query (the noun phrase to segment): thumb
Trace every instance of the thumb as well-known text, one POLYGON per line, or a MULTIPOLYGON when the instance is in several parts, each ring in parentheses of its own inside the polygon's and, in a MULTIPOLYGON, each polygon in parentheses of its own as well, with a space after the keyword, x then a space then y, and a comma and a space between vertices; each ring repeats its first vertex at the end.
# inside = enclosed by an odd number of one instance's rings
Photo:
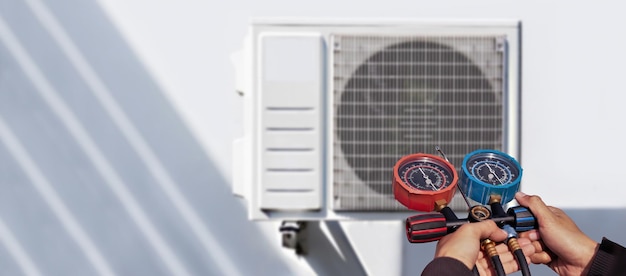
POLYGON ((539 196, 533 195, 527 195, 521 192, 515 194, 515 198, 521 206, 527 207, 533 214, 537 218, 538 222, 548 220, 553 218, 554 214, 550 209, 543 201, 539 196))
POLYGON ((475 223, 470 223, 478 233, 480 240, 486 239, 488 238, 492 240, 497 242, 505 240, 507 237, 507 232, 498 227, 494 221, 490 220, 487 220, 475 223))

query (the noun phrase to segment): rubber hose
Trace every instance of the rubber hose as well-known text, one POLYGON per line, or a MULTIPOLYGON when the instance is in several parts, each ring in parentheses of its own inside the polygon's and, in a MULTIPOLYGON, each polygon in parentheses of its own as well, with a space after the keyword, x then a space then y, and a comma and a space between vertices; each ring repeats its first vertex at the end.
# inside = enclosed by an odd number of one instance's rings
POLYGON ((532 275, 530 273, 529 266, 525 257, 522 250, 520 249, 518 249, 514 251, 515 258, 517 259, 521 272, 523 276, 528 276, 532 275))
POLYGON ((493 264, 495 269, 498 276, 505 276, 506 274, 504 270, 503 265, 498 255, 496 255, 491 257, 491 260, 493 264))

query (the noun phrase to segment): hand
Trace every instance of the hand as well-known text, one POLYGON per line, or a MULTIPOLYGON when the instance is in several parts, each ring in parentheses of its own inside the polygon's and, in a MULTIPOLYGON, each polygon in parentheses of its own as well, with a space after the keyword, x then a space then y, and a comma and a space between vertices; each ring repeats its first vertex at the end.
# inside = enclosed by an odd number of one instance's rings
POLYGON ((546 264, 559 275, 586 275, 599 244, 594 241, 582 232, 571 219, 560 209, 546 205, 539 196, 531 196, 521 193, 517 193, 515 197, 519 204, 530 209, 537 220, 539 227, 538 231, 532 230, 521 234, 520 236, 531 240, 535 248, 535 253, 528 256, 532 263, 539 264, 546 264))
MULTIPOLYGON (((506 274, 513 273, 520 270, 519 264, 514 255, 505 243, 501 243, 496 246, 496 249, 506 274)), ((476 266, 480 276, 496 276, 497 273, 489 256, 485 254, 481 251, 476 262, 476 266)), ((527 263, 531 263, 529 257, 537 252, 532 240, 520 236, 517 240, 527 260, 527 263)))
POLYGON ((507 237, 507 233, 501 229, 491 220, 487 220, 481 222, 465 224, 453 233, 445 236, 439 241, 436 248, 435 257, 452 257, 464 263, 469 269, 473 269, 479 256, 480 251, 480 242, 483 240, 488 238, 495 242, 499 242, 505 240, 507 237))

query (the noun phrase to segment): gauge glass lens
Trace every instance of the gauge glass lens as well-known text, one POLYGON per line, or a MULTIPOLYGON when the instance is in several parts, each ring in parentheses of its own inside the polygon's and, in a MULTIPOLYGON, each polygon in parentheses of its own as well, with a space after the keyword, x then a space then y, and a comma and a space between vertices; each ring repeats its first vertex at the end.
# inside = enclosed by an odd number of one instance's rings
POLYGON ((469 159, 466 165, 469 172, 477 179, 485 183, 493 185, 504 185, 515 181, 519 175, 519 169, 511 161, 501 156, 491 153, 486 153, 484 154, 477 154, 469 159))
POLYGON ((453 179, 453 174, 445 165, 435 160, 428 158, 421 158, 423 159, 409 161, 400 166, 398 172, 402 181, 412 187, 420 190, 433 191, 439 191, 449 186, 453 179))

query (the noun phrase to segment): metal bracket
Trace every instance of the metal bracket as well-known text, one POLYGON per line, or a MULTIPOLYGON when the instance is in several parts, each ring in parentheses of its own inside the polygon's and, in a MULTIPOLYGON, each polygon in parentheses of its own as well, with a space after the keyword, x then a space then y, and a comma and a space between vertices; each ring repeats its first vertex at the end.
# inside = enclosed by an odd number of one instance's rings
POLYGON ((296 255, 305 255, 307 251, 306 236, 306 227, 307 223, 303 221, 283 221, 279 229, 279 230, 282 235, 282 246, 286 248, 293 249, 295 250, 296 255))

